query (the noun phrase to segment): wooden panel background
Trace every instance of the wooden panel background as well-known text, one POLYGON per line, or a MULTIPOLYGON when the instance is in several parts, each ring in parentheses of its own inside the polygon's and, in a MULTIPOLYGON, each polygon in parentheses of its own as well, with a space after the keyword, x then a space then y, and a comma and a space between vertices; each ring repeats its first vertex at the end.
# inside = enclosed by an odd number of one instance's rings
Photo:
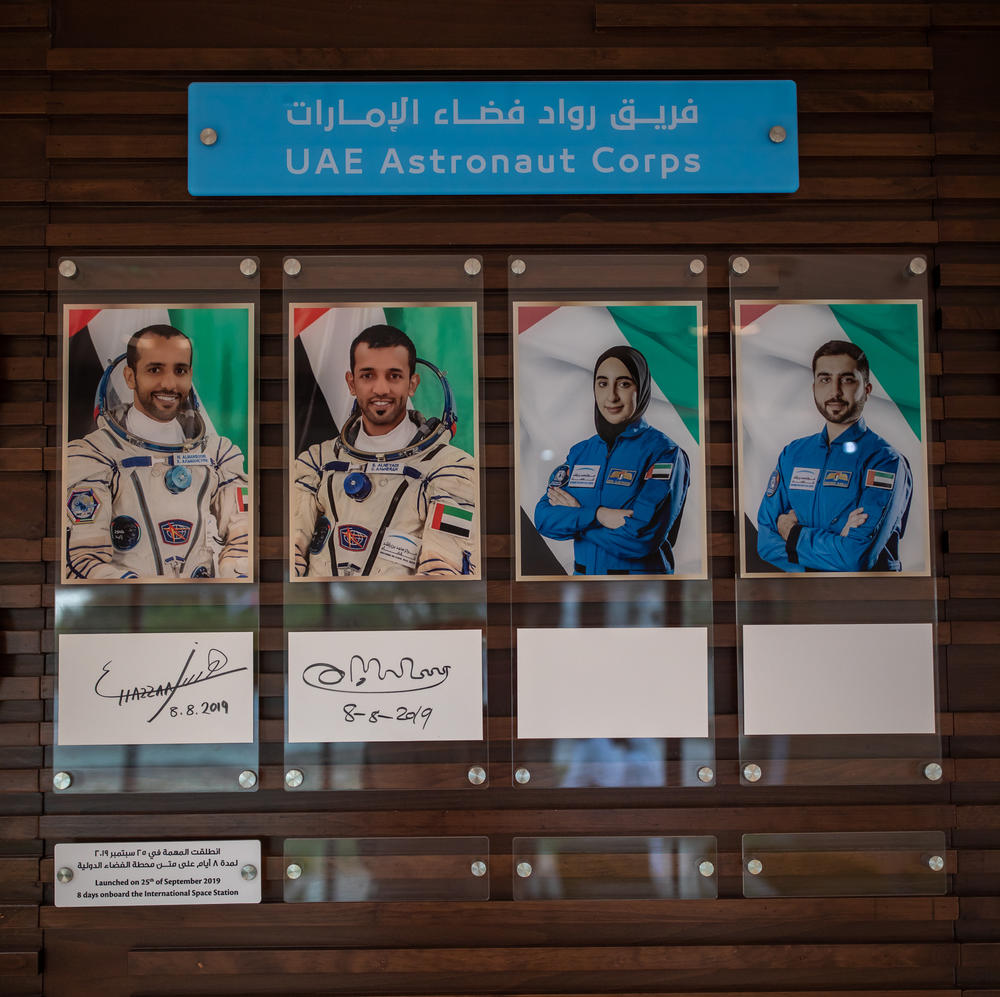
POLYGON ((0 3, 0 477, 0 882, 0 974, 7 994, 271 994, 882 993, 906 997, 1000 994, 1000 525, 1000 258, 1000 114, 996 102, 1000 7, 996 2, 750 3, 505 2, 254 0, 102 0, 0 3), (47 675, 60 504, 56 424, 56 261, 67 254, 257 253, 263 264, 262 446, 280 446, 281 258, 287 252, 466 251, 485 253, 488 576, 491 581, 491 785, 481 791, 289 795, 281 790, 280 566, 277 561, 281 470, 266 460, 261 472, 264 518, 261 791, 251 796, 54 798, 42 755, 51 741, 52 681, 47 675), (506 423, 510 384, 504 269, 508 251, 705 251, 709 257, 713 514, 712 541, 720 644, 716 660, 720 784, 710 790, 526 791, 510 788, 507 734, 510 427, 506 423), (946 780, 938 786, 786 789, 745 788, 738 785, 735 672, 726 259, 734 251, 929 252, 935 266, 932 372, 946 780), (495 78, 790 77, 799 83, 802 185, 788 196, 193 200, 185 186, 185 87, 192 80, 495 78), (261 907, 66 911, 51 908, 52 846, 59 841, 212 836, 261 837, 267 859, 261 907), (493 853, 489 903, 282 905, 279 855, 285 835, 489 834, 493 853), (949 897, 744 901, 739 889, 739 835, 748 831, 926 830, 949 833, 949 897), (718 902, 511 902, 511 836, 551 833, 717 834, 722 893, 718 902))

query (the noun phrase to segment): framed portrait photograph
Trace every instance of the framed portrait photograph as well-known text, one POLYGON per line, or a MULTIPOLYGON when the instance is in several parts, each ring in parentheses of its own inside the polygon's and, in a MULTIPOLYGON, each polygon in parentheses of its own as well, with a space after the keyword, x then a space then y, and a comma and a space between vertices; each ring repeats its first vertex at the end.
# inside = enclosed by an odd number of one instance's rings
POLYGON ((744 577, 815 573, 864 576, 870 574, 925 576, 930 575, 929 513, 923 300, 737 300, 733 301, 738 475, 738 530, 741 571, 744 577))
POLYGON ((169 301, 137 304, 65 304, 62 309, 62 462, 65 534, 61 576, 64 583, 252 581, 255 531, 252 489, 254 442, 254 305, 250 302, 199 304, 169 301))
POLYGON ((289 574, 291 581, 343 579, 479 579, 481 575, 478 427, 478 316, 475 302, 383 302, 295 302, 288 305, 290 391, 289 574))
POLYGON ((516 579, 703 578, 707 577, 703 320, 701 301, 518 301, 513 304, 514 339, 516 579))

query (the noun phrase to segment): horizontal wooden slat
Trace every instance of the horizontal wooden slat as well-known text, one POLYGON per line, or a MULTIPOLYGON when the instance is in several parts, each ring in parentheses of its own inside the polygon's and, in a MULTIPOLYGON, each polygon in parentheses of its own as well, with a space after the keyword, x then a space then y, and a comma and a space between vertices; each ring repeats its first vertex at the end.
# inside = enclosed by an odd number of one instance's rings
POLYGON ((599 28, 658 28, 714 27, 721 28, 756 27, 790 28, 795 27, 927 27, 931 22, 930 3, 891 4, 831 3, 787 3, 696 4, 652 2, 643 4, 633 3, 596 3, 595 8, 595 25, 599 28))
POLYGON ((953 27, 966 29, 976 27, 1000 26, 1000 12, 995 3, 985 0, 985 2, 972 3, 935 2, 931 4, 932 14, 932 24, 936 27, 953 27))
POLYGON ((939 268, 941 286, 950 287, 961 286, 980 287, 989 287, 1000 286, 1000 264, 982 263, 942 263, 939 268))

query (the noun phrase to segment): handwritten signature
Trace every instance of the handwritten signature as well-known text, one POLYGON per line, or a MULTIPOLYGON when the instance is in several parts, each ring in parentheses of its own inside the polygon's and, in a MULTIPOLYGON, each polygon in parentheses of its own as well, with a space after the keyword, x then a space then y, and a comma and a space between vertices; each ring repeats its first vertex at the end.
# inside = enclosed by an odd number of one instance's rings
POLYGON ((308 686, 326 691, 354 694, 393 694, 417 692, 432 689, 443 684, 450 675, 451 665, 418 667, 410 657, 402 657, 397 665, 389 664, 383 665, 379 658, 372 657, 366 661, 362 655, 354 654, 345 669, 331 663, 319 662, 307 666, 303 671, 302 680, 308 686), (370 687, 366 689, 359 688, 367 683, 370 687))
POLYGON ((101 690, 102 684, 110 675, 113 662, 109 661, 103 666, 101 674, 95 682, 94 691, 99 697, 117 700, 119 707, 133 702, 151 699, 163 699, 159 707, 146 722, 153 723, 169 704, 179 689, 184 688, 247 670, 247 665, 227 669, 228 657, 223 651, 212 647, 206 654, 206 667, 189 673, 189 669, 198 649, 196 644, 191 650, 175 680, 156 684, 150 683, 129 687, 121 686, 117 692, 106 693, 101 690))

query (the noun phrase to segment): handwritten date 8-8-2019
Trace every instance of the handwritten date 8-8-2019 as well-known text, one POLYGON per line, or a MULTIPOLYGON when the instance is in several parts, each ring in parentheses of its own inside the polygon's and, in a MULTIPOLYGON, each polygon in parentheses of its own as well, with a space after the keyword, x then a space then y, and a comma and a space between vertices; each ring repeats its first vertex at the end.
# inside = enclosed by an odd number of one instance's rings
POLYGON ((411 709, 406 706, 397 706, 394 713, 383 711, 377 708, 370 710, 360 709, 354 702, 343 705, 344 720, 349 723, 366 721, 370 724, 376 724, 384 721, 406 723, 416 726, 420 723, 421 729, 425 729, 433 713, 433 708, 429 706, 419 709, 411 709))

